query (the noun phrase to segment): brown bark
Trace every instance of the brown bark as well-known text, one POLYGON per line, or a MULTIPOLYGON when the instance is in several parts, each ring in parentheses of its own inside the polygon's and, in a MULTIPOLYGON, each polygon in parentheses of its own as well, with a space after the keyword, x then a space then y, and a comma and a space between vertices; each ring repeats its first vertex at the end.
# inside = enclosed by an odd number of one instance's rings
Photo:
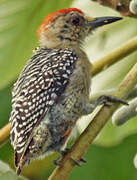
POLYGON ((132 14, 134 13, 130 12, 129 7, 129 3, 130 5, 131 0, 91 0, 99 3, 101 4, 101 5, 109 7, 117 11, 123 16, 127 16, 137 18, 137 14, 132 14))

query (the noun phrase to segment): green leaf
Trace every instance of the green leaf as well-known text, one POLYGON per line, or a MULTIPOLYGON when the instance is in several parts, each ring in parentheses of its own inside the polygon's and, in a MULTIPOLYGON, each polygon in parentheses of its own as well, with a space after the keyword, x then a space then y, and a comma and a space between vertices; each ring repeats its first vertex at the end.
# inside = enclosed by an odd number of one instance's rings
POLYGON ((22 1, 16 0, 1 0, 0 3, 0 89, 1 89, 8 85, 11 81, 15 80, 23 67, 26 61, 28 60, 32 53, 32 49, 38 45, 37 41, 36 30, 46 15, 53 11, 63 8, 68 7, 72 1, 73 0, 55 0, 57 1, 52 0, 48 1, 49 0, 20 0, 22 1))
POLYGON ((0 128, 1 128, 7 123, 8 123, 10 113, 11 109, 11 91, 12 87, 7 86, 9 87, 3 89, 3 90, 0 91, 0 128))
POLYGON ((19 176, 17 176, 15 172, 9 167, 10 166, 4 163, 5 162, 0 161, 0 180, 26 180, 24 179, 28 180, 26 178, 19 176))

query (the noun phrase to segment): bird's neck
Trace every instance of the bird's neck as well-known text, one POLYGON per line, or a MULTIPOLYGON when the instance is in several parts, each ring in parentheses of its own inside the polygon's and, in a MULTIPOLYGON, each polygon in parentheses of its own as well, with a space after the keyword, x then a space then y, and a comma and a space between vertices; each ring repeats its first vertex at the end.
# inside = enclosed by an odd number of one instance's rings
POLYGON ((73 35, 63 34, 64 33, 56 34, 55 32, 55 34, 51 32, 49 33, 48 32, 41 34, 40 41, 40 43, 43 44, 41 45, 46 47, 49 48, 64 47, 69 47, 76 46, 80 47, 81 45, 80 41, 73 35))

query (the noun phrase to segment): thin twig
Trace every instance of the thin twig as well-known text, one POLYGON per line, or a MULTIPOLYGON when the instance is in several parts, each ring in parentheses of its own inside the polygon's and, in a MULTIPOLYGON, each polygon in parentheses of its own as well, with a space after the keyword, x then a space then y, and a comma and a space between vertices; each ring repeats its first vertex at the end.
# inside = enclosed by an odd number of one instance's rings
POLYGON ((1 145, 9 139, 10 125, 10 123, 9 123, 6 125, 1 129, 0 130, 0 145, 1 145))
POLYGON ((104 6, 110 7, 110 8, 114 9, 120 13, 122 14, 120 15, 127 16, 137 18, 137 14, 133 14, 129 9, 129 5, 131 1, 132 0, 91 0, 97 2, 104 6))
POLYGON ((114 50, 107 55, 101 58, 93 64, 92 75, 95 75, 102 71, 105 68, 106 69, 110 66, 119 61, 123 58, 135 51, 137 51, 137 36, 135 36, 135 37, 125 43, 118 48, 114 50))
MULTIPOLYGON (((89 147, 95 138, 99 133, 110 118, 114 112, 118 107, 119 104, 117 103, 116 105, 108 107, 103 105, 97 114, 85 130, 80 136, 72 147, 70 151, 69 152, 60 163, 64 165, 63 166, 57 167, 53 172, 49 178, 48 180, 66 180, 69 175, 73 169, 75 165, 75 163, 70 159, 72 158, 78 161, 79 161, 86 152, 88 147, 89 147)), ((129 93, 135 86, 137 83, 137 63, 131 70, 126 77, 120 86, 115 92, 114 95, 120 98, 125 98, 129 93)))

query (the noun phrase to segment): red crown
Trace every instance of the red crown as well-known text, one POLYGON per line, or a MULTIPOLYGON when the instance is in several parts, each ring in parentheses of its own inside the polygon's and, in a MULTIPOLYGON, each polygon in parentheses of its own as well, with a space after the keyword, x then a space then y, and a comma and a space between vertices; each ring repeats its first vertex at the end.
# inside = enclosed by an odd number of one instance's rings
POLYGON ((54 12, 48 15, 44 20, 40 26, 37 31, 37 32, 39 36, 41 32, 44 28, 45 31, 47 29, 47 25, 53 21, 55 17, 56 14, 64 14, 74 11, 76 11, 82 14, 84 13, 79 9, 75 8, 69 8, 67 9, 62 9, 54 12))

